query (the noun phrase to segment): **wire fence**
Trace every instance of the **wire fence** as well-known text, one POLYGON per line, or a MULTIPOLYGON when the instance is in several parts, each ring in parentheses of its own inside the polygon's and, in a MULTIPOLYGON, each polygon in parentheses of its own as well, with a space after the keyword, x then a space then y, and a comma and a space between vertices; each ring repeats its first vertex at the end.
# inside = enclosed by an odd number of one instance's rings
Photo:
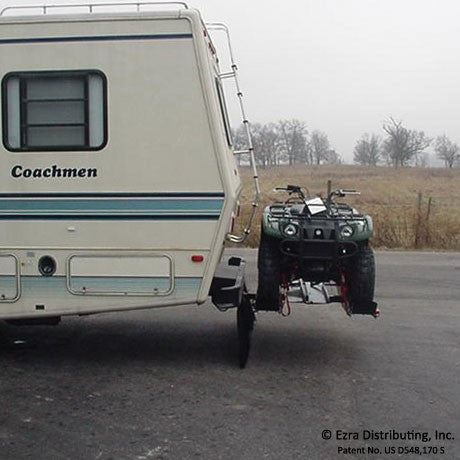
POLYGON ((460 198, 452 197, 449 203, 442 199, 436 199, 429 195, 417 192, 415 200, 411 203, 379 204, 360 204, 360 210, 370 214, 374 221, 374 235, 373 244, 378 247, 418 249, 423 248, 454 250, 460 250, 460 198))
MULTIPOLYGON (((372 217, 374 225, 374 235, 371 242, 375 248, 427 249, 448 250, 460 251, 460 197, 453 196, 450 201, 419 192, 415 192, 412 202, 396 203, 368 203, 364 200, 355 205, 361 213, 368 214, 372 217)), ((260 219, 257 219, 246 244, 251 247, 258 247, 260 239, 260 219)), ((265 200, 267 205, 271 200, 265 200)), ((247 208, 242 202, 243 209, 247 208)))

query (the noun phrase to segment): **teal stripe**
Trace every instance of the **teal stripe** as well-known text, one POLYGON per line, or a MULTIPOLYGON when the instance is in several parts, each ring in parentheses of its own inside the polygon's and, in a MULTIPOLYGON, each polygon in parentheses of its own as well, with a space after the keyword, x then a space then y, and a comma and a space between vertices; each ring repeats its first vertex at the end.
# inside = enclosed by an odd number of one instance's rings
MULTIPOLYGON (((27 296, 33 296, 34 299, 42 299, 59 297, 71 295, 67 289, 66 278, 54 276, 53 277, 33 276, 34 277, 23 276, 21 279, 21 287, 22 297, 27 296)), ((110 291, 119 291, 138 292, 139 288, 147 297, 151 292, 152 282, 169 284, 169 279, 161 278, 146 278, 120 277, 113 277, 104 279, 105 286, 110 296, 110 291)), ((171 300, 196 297, 201 286, 202 278, 178 278, 176 277, 174 281, 174 291, 170 294, 159 298, 167 300, 171 300)), ((78 286, 83 286, 82 282, 90 282, 90 278, 81 279, 72 277, 72 288, 77 290, 78 286)), ((93 278, 93 281, 101 282, 101 278, 93 278)), ((101 290, 100 284, 97 284, 96 290, 101 290)))
POLYGON ((0 200, 0 214, 29 215, 64 215, 68 214, 77 215, 102 215, 106 214, 133 215, 139 214, 146 215, 166 215, 171 214, 178 215, 182 214, 186 215, 197 214, 219 216, 223 205, 223 199, 212 199, 208 200, 200 199, 118 199, 114 200, 102 199, 68 199, 54 200, 32 199, 14 199, 10 200, 0 200))

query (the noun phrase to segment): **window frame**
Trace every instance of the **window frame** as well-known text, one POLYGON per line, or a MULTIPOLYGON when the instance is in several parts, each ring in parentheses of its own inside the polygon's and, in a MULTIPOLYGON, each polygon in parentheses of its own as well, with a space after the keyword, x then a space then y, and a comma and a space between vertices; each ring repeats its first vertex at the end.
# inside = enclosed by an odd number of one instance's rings
POLYGON ((229 147, 233 147, 233 139, 231 126, 225 96, 224 87, 220 78, 216 77, 215 79, 218 98, 220 109, 226 137, 227 143, 229 147))
MULTIPOLYGON (((7 73, 3 78, 1 83, 2 107, 2 137, 3 145, 8 151, 16 153, 43 152, 98 151, 105 148, 108 142, 108 114, 107 91, 107 78, 102 71, 95 69, 86 69, 84 70, 16 71, 7 73), (24 96, 21 92, 21 79, 25 80, 35 78, 40 78, 47 77, 54 78, 58 77, 67 78, 81 78, 85 80, 85 98, 80 100, 84 103, 84 121, 83 125, 85 130, 84 134, 85 140, 85 144, 73 145, 28 146, 23 144, 24 131, 28 125, 24 125, 25 119, 23 98, 24 96), (89 75, 96 75, 101 78, 102 84, 102 131, 103 139, 101 144, 97 146, 89 146, 90 139, 89 104, 88 79, 89 75), (19 91, 20 143, 21 147, 14 147, 9 145, 8 118, 8 104, 12 104, 8 99, 8 81, 12 78, 19 78, 19 91)), ((48 126, 53 127, 59 126, 59 123, 50 123, 48 126)), ((76 126, 69 123, 69 127, 76 126)), ((67 99, 63 98, 63 102, 67 99)))

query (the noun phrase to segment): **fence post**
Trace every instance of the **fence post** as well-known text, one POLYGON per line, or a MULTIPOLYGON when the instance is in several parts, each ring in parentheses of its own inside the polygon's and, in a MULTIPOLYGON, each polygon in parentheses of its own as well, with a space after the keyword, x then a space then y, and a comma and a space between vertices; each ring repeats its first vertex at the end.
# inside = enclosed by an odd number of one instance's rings
POLYGON ((427 245, 431 245, 430 225, 429 224, 431 211, 432 203, 432 199, 431 195, 428 199, 427 209, 425 223, 425 244, 427 245))
POLYGON ((417 204, 416 215, 415 236, 415 239, 414 244, 415 248, 419 248, 421 244, 421 228, 422 206, 422 192, 418 192, 417 204))

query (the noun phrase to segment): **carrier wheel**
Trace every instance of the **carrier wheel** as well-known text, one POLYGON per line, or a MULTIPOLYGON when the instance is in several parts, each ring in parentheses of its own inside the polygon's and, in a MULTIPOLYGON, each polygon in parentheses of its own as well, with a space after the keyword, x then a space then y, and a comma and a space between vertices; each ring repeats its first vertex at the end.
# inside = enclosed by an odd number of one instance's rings
POLYGON ((279 241, 265 234, 262 229, 261 235, 261 239, 258 252, 258 285, 256 301, 256 306, 257 310, 279 311, 280 307, 280 301, 281 257, 279 249, 279 241))
POLYGON ((374 296, 375 278, 375 265, 374 254, 372 249, 367 242, 359 245, 357 254, 351 260, 348 269, 348 293, 347 293, 351 308, 353 313, 362 313, 375 314, 376 305, 373 301, 374 296), (374 310, 368 312, 367 309, 374 310))
POLYGON ((249 356, 251 336, 254 327, 255 317, 251 302, 247 294, 243 294, 242 302, 237 309, 237 320, 238 342, 238 358, 240 369, 245 367, 249 356))

